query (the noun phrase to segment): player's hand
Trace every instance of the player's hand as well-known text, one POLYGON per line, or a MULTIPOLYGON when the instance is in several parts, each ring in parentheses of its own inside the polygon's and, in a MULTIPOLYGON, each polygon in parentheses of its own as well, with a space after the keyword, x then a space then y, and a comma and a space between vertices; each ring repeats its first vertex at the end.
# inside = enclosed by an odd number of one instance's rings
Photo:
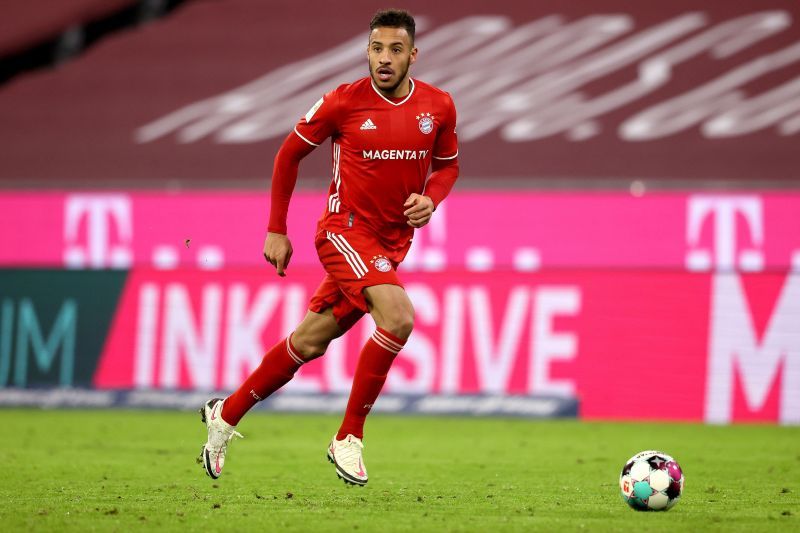
POLYGON ((434 210, 434 204, 430 197, 412 193, 403 205, 409 209, 404 210, 404 214, 408 219, 407 224, 415 228, 421 228, 429 222, 434 210))
POLYGON ((266 260, 275 267, 279 276, 283 277, 286 275, 285 270, 288 266, 292 256, 293 252, 292 246, 288 236, 277 233, 268 232, 264 245, 263 254, 266 260))

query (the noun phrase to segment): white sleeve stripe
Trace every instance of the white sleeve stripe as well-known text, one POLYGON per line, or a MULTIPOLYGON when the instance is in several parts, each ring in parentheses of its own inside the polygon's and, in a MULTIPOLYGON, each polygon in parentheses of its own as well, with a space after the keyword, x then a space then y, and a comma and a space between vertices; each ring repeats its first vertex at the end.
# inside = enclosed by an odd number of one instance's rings
POLYGON ((296 127, 295 126, 294 131, 302 140, 303 140, 309 144, 316 147, 320 145, 315 143, 314 143, 309 140, 301 134, 298 131, 296 127))
POLYGON ((340 168, 341 146, 337 143, 333 143, 334 151, 334 181, 336 185, 336 190, 338 191, 341 183, 340 174, 340 168))
POLYGON ((455 155, 448 157, 443 157, 431 156, 435 159, 442 160, 450 160, 456 158, 458 155, 458 150, 455 154, 455 155))

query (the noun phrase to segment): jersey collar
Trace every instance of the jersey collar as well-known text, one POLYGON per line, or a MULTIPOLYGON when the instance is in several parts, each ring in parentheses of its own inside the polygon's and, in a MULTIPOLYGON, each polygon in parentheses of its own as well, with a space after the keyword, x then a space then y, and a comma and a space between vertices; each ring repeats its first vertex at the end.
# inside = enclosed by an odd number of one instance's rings
POLYGON ((382 99, 391 104, 395 106, 399 106, 405 103, 411 97, 413 93, 415 88, 415 84, 413 79, 409 78, 410 84, 411 84, 411 88, 408 95, 402 100, 398 102, 394 102, 385 97, 375 86, 373 81, 370 77, 370 84, 373 89, 382 99))

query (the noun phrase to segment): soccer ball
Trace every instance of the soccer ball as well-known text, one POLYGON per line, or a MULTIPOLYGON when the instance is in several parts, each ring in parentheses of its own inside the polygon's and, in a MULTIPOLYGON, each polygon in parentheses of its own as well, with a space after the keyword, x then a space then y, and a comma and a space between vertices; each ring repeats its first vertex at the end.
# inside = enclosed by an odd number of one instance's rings
POLYGON ((622 470, 620 477, 620 485, 621 495, 628 505, 632 508, 639 511, 664 511, 670 509, 676 504, 682 493, 684 482, 684 476, 680 466, 671 456, 659 451, 649 450, 638 453, 628 460, 622 470))

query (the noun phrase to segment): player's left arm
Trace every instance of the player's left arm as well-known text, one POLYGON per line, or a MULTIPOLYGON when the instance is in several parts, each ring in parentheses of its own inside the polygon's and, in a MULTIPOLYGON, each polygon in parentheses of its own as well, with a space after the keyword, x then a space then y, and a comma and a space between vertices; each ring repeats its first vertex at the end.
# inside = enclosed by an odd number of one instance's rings
POLYGON ((403 213, 408 219, 407 223, 412 227, 419 228, 427 224, 438 206, 450 192, 459 175, 458 154, 458 145, 456 131, 456 112, 451 98, 449 100, 449 105, 435 142, 432 158, 432 172, 426 183, 425 189, 422 195, 415 193, 409 196, 404 205, 409 208, 403 213))

